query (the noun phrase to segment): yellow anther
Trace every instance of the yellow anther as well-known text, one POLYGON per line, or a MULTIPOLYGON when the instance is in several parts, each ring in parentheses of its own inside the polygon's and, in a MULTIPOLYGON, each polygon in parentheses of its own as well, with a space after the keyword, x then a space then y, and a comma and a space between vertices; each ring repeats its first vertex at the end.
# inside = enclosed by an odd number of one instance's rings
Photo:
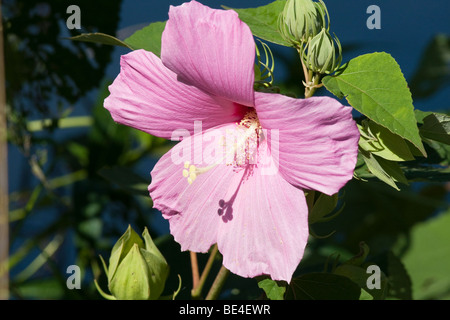
POLYGON ((189 185, 190 184, 194 181, 195 181, 195 180, 197 176, 195 172, 191 172, 188 178, 189 185))
POLYGON ((187 160, 184 164, 184 168, 182 172, 184 178, 187 178, 188 183, 191 184, 194 182, 197 177, 197 174, 200 174, 204 171, 200 169, 200 170, 194 165, 190 165, 190 162, 188 161, 187 160))

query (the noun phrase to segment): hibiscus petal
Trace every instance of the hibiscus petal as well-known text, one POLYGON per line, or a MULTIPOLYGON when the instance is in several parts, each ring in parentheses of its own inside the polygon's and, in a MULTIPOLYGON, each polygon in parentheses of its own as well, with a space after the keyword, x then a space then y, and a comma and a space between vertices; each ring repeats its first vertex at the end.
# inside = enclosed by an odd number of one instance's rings
POLYGON ((115 121, 135 128, 159 137, 170 139, 176 130, 185 130, 192 134, 195 128, 194 121, 202 121, 202 128, 207 129, 223 123, 230 123, 240 120, 245 112, 244 108, 232 102, 207 94, 201 90, 178 81, 176 74, 164 66, 159 58, 152 53, 144 50, 136 50, 121 57, 121 72, 109 88, 111 94, 104 100, 104 105, 110 112, 115 121))
POLYGON ((284 178, 293 185, 306 189, 312 189, 331 195, 336 193, 352 178, 357 158, 358 150, 359 132, 351 114, 352 108, 341 105, 337 100, 327 97, 314 97, 306 99, 294 99, 278 94, 256 93, 255 98, 256 109, 261 126, 267 130, 267 135, 270 142, 275 163, 284 178))
POLYGON ((197 252, 206 252, 215 242, 223 255, 223 265, 234 273, 244 277, 252 277, 264 274, 270 275, 272 279, 289 281, 303 255, 309 233, 308 226, 307 207, 303 191, 286 182, 276 171, 271 171, 271 157, 267 155, 267 146, 263 140, 259 147, 259 165, 245 168, 236 168, 222 163, 197 177, 190 185, 182 175, 185 160, 194 160, 198 154, 203 154, 199 167, 221 162, 223 154, 210 151, 222 145, 222 137, 226 135, 228 130, 236 130, 235 125, 225 125, 208 130, 201 134, 185 139, 179 143, 168 153, 161 158, 152 171, 152 182, 149 189, 155 208, 161 211, 164 218, 169 219, 170 231, 183 250, 189 250, 197 252))
POLYGON ((158 161, 151 173, 152 179, 149 189, 155 208, 161 211, 164 218, 168 219, 170 224, 170 231, 183 250, 189 250, 197 252, 206 252, 211 246, 217 242, 217 232, 222 218, 218 211, 228 189, 239 182, 239 173, 234 172, 232 167, 221 164, 198 176, 193 183, 189 184, 187 180, 182 174, 185 161, 196 164, 200 167, 206 167, 211 164, 221 162, 220 152, 214 153, 215 148, 221 148, 221 138, 225 133, 225 129, 233 129, 235 125, 223 125, 185 139, 175 146, 158 161))
POLYGON ((212 9, 194 1, 175 7, 171 6, 169 12, 169 18, 162 36, 161 58, 164 64, 178 75, 180 80, 202 89, 211 94, 248 106, 253 106, 254 98, 253 88, 254 76, 255 45, 252 34, 248 26, 239 19, 237 13, 231 10, 220 10, 212 9))
MULTIPOLYGON (((223 256, 223 264, 232 272, 245 277, 253 277, 261 275, 270 275, 273 280, 284 280, 289 282, 303 255, 309 234, 308 227, 308 209, 303 191, 288 183, 277 173, 267 174, 258 166, 243 176, 238 189, 230 189, 226 198, 230 213, 228 219, 220 225, 218 241, 218 247, 223 256)), ((261 145, 259 149, 260 153, 265 146, 261 145)))

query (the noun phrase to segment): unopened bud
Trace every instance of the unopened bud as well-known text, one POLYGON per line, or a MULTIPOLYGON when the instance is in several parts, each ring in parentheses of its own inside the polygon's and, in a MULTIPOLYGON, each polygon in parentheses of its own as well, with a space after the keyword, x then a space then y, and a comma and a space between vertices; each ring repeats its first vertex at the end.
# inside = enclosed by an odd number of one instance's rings
POLYGON ((314 72, 322 74, 329 74, 337 70, 340 66, 342 59, 342 49, 339 41, 336 37, 333 39, 327 30, 323 28, 320 33, 310 40, 302 54, 302 58, 307 68, 314 72))
POLYGON ((112 250, 109 262, 109 266, 106 271, 108 278, 108 286, 113 298, 121 300, 154 300, 158 299, 164 290, 165 284, 169 271, 169 267, 164 257, 157 248, 153 242, 146 228, 143 233, 144 242, 133 229, 129 226, 125 233, 118 239, 112 250))
POLYGON ((314 37, 324 28, 328 30, 329 28, 329 16, 325 5, 322 0, 319 3, 311 0, 288 0, 282 12, 279 17, 278 24, 279 30, 284 39, 299 48, 304 44, 314 37))

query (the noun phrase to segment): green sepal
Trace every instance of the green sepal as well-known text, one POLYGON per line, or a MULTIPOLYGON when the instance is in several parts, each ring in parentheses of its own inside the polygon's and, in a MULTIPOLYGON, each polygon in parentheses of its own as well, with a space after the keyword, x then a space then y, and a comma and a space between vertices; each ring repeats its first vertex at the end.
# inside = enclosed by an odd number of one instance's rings
POLYGON ((118 266, 114 276, 109 284, 109 289, 113 295, 119 300, 147 300, 151 298, 150 285, 147 279, 149 279, 149 271, 144 258, 138 245, 135 243, 125 257, 118 266))
POLYGON ((117 300, 117 298, 112 295, 105 293, 101 288, 96 279, 94 279, 94 283, 96 288, 102 297, 108 300, 117 300))
POLYGON ((169 274, 169 267, 164 257, 155 245, 150 236, 148 232, 147 228, 144 229, 143 235, 145 243, 145 249, 140 249, 141 254, 145 261, 148 269, 148 281, 150 288, 150 294, 149 299, 153 300, 158 299, 164 290, 165 284, 169 274))
POLYGON ((139 248, 144 248, 144 243, 137 233, 132 229, 130 224, 125 232, 118 240, 115 244, 112 249, 111 254, 109 261, 108 278, 108 282, 110 282, 114 276, 117 268, 121 262, 135 244, 137 244, 139 248))

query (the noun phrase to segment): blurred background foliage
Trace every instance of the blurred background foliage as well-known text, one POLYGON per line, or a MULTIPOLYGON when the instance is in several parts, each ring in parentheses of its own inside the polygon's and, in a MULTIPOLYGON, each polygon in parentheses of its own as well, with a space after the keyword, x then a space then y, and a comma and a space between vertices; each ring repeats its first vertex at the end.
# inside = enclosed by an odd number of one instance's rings
MULTIPOLYGON (((3 0, 2 6, 6 69, 6 82, 8 113, 10 201, 10 291, 11 299, 100 299, 92 281, 96 277, 105 288, 105 279, 98 256, 107 258, 113 245, 129 224, 140 234, 146 226, 172 269, 165 289, 169 294, 178 288, 178 274, 183 280, 179 298, 190 298, 191 280, 189 254, 182 252, 169 234, 167 224, 153 208, 147 192, 152 165, 172 146, 169 142, 114 123, 102 104, 112 80, 105 75, 114 47, 91 43, 70 41, 63 39, 83 32, 99 32, 116 35, 122 0, 96 1, 76 1, 83 10, 82 30, 67 30, 66 25, 68 1, 3 0), (68 266, 75 264, 81 268, 82 278, 81 290, 69 290, 66 285, 68 266)), ((343 210, 329 222, 312 225, 314 233, 296 275, 323 271, 327 261, 334 259, 344 261, 358 253, 362 241, 370 248, 368 259, 379 265, 391 283, 388 297, 400 299, 450 299, 450 211, 448 207, 449 189, 448 177, 440 175, 438 181, 431 176, 415 174, 413 183, 397 191, 378 181, 353 180, 341 192, 338 206, 343 210)), ((442 33, 431 39, 409 83, 414 100, 431 97, 447 86, 450 78, 450 38, 442 33)), ((301 96, 302 69, 296 56, 274 46, 272 50, 277 62, 288 67, 282 83, 275 83, 284 91, 301 96)), ((255 279, 244 279, 231 275, 227 282, 223 297, 252 299, 264 296, 255 279)), ((450 159, 450 148, 444 144, 426 146, 433 163, 448 167, 450 159)), ((351 52, 358 44, 344 44, 344 52, 351 52)), ((212 274, 221 266, 219 257, 213 268, 212 274)), ((199 262, 202 267, 208 258, 200 255, 199 262)), ((449 112, 446 105, 435 111, 449 112)))

